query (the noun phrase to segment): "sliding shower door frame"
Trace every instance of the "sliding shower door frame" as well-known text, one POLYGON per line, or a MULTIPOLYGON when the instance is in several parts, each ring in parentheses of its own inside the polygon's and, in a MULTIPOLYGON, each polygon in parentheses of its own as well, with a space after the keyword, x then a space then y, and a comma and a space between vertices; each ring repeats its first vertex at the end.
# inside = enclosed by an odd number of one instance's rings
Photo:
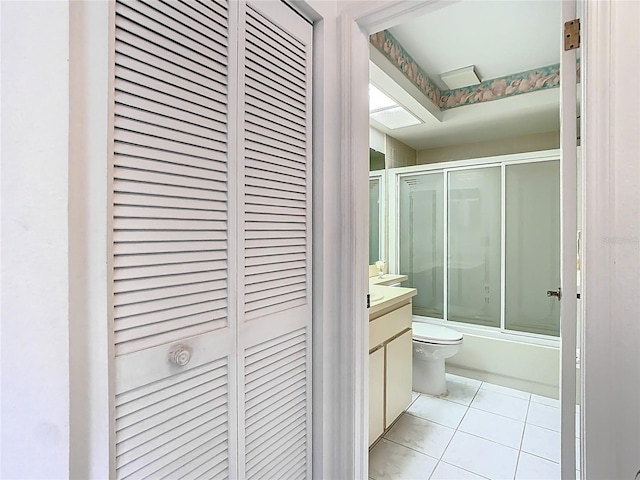
POLYGON ((369 171, 369 180, 378 179, 379 209, 379 260, 385 261, 387 264, 387 268, 389 268, 389 262, 388 258, 390 253, 388 249, 388 214, 387 216, 389 198, 387 188, 387 169, 369 171))
POLYGON ((449 272, 449 247, 448 243, 449 211, 449 172, 501 167, 500 218, 500 328, 455 321, 457 329, 479 332, 485 335, 498 338, 511 338, 538 344, 553 346, 560 346, 560 337, 549 335, 519 331, 506 328, 506 207, 506 168, 513 165, 560 161, 560 150, 543 151, 430 164, 426 164, 386 170, 387 196, 389 237, 388 247, 389 271, 398 274, 409 274, 400 270, 400 186, 403 178, 419 175, 443 174, 444 193, 443 204, 443 256, 444 260, 443 271, 443 319, 414 315, 415 319, 441 325, 450 325, 454 321, 449 320, 449 272))

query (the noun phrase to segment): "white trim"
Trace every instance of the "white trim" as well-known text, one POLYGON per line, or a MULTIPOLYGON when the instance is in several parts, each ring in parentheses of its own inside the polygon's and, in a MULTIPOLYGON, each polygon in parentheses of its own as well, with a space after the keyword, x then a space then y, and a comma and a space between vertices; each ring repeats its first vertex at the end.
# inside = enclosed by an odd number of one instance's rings
POLYGON ((344 353, 346 361, 343 367, 342 386, 351 391, 351 401, 344 414, 351 417, 353 422, 348 429, 352 436, 353 454, 350 474, 343 478, 366 478, 368 474, 368 457, 367 453, 368 433, 368 314, 364 300, 368 289, 368 260, 366 250, 358 247, 368 242, 367 216, 360 213, 367 211, 368 197, 367 179, 368 163, 368 80, 368 37, 364 35, 351 15, 343 14, 339 20, 341 44, 345 46, 341 61, 342 83, 341 99, 342 111, 342 130, 349 133, 343 142, 341 158, 345 159, 341 185, 345 200, 340 229, 347 240, 341 253, 340 265, 355 265, 341 286, 344 295, 340 308, 342 319, 350 319, 351 324, 340 340, 340 351, 344 353))
POLYGON ((505 162, 512 163, 527 163, 548 160, 558 160, 561 151, 557 149, 538 151, 513 154, 500 155, 446 162, 423 164, 405 167, 400 167, 388 170, 389 172, 398 173, 410 173, 417 171, 446 169, 469 168, 480 165, 491 164, 500 164, 505 162))
POLYGON ((112 5, 106 2, 70 2, 69 68, 70 72, 70 103, 69 214, 72 219, 69 230, 70 306, 69 330, 70 362, 70 433, 69 474, 71 478, 108 478, 115 471, 113 434, 114 430, 110 415, 113 408, 110 392, 113 378, 111 367, 113 355, 111 349, 108 301, 109 277, 108 240, 110 236, 107 219, 110 195, 108 191, 108 153, 111 141, 108 124, 111 117, 109 106, 111 86, 108 80, 112 62, 110 55, 110 40, 113 36, 112 5))
POLYGON ((378 180, 379 208, 379 252, 378 259, 387 262, 387 268, 389 268, 389 251, 387 248, 387 234, 388 228, 387 223, 388 201, 388 197, 386 185, 387 181, 387 170, 377 170, 375 171, 370 171, 369 176, 370 182, 373 178, 378 180))
MULTIPOLYGON (((560 164, 561 242, 560 258, 561 262, 560 281, 562 292, 562 298, 560 302, 560 331, 561 343, 560 350, 561 454, 560 464, 562 478, 574 478, 576 467, 575 452, 576 448, 575 425, 576 383, 576 334, 577 296, 576 275, 577 187, 576 77, 576 50, 565 51, 561 49, 560 75, 563 80, 560 86, 560 110, 561 130, 560 134, 561 156, 560 164)), ((561 24, 576 18, 576 0, 561 2, 561 24)))
POLYGON ((448 318, 449 285, 449 254, 448 256, 449 246, 448 226, 449 220, 449 176, 446 170, 443 173, 443 233, 442 231, 443 239, 443 316, 443 320, 448 318))
POLYGON ((506 261, 506 208, 504 208, 506 201, 506 164, 500 165, 501 171, 501 220, 500 247, 501 251, 500 258, 500 283, 501 298, 500 309, 500 330, 504 331, 506 327, 506 261))

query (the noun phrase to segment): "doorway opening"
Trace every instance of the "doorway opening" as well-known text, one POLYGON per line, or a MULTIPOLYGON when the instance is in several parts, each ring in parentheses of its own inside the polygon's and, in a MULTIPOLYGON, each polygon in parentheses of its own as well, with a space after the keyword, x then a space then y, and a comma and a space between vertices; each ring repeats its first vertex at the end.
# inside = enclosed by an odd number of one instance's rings
MULTIPOLYGON (((496 19, 482 13, 485 2, 456 2, 431 11, 423 17, 376 32, 370 37, 370 213, 369 265, 379 262, 389 275, 408 276, 401 285, 418 290, 412 301, 412 321, 450 327, 465 334, 460 353, 447 361, 448 397, 435 398, 414 391, 407 412, 392 420, 372 445, 370 478, 384 478, 392 459, 417 451, 416 462, 437 475, 458 469, 490 477, 498 473, 482 466, 482 461, 464 453, 458 465, 452 452, 468 447, 470 452, 494 447, 496 453, 490 464, 500 464, 508 475, 526 475, 527 469, 544 469, 560 479, 561 407, 559 399, 561 359, 559 288, 561 263, 560 139, 561 135, 559 74, 560 70, 559 31, 560 2, 506 5, 526 21, 505 21, 506 10, 496 19), (538 164, 554 165, 546 180, 527 169, 538 164), (547 224, 555 234, 542 234, 553 248, 534 249, 545 243, 533 238, 547 224), (480 424, 495 425, 501 422, 511 434, 495 437, 495 428, 481 431, 480 424), (534 378, 526 378, 512 368, 520 361, 534 378), (514 27, 521 41, 512 43, 512 50, 502 48, 514 34, 514 27), (493 195, 485 174, 495 169, 493 195), (555 161, 536 162, 537 156, 556 155, 555 161), (456 84, 457 77, 471 76, 470 84, 456 84), (513 208, 519 202, 534 208, 528 211, 513 208), (547 282, 549 287, 532 295, 532 290, 547 282), (554 373, 542 382, 536 372, 554 373), (441 417, 433 412, 449 408, 441 417), (537 40, 527 43, 528 33, 537 40)), ((377 269, 370 266, 370 276, 375 277, 377 269)))

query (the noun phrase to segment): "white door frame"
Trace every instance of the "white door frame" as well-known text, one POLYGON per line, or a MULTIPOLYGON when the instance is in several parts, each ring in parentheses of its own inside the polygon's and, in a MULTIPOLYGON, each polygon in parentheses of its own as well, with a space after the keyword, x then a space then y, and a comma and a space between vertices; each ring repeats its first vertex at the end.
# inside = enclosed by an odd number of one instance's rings
MULTIPOLYGON (((340 36, 342 47, 341 67, 343 144, 342 157, 345 161, 342 187, 349 195, 343 217, 348 223, 345 232, 347 240, 351 232, 355 236, 351 241, 343 243, 342 265, 351 272, 351 284, 345 283, 345 304, 341 306, 344 317, 354 319, 350 329, 343 332, 350 341, 348 345, 341 344, 351 372, 355 373, 355 381, 351 388, 353 411, 354 431, 352 449, 354 456, 352 478, 366 478, 368 473, 367 430, 367 403, 364 392, 368 392, 368 370, 367 359, 368 317, 366 307, 360 299, 365 298, 367 286, 365 275, 368 261, 365 250, 357 247, 367 244, 367 216, 358 213, 367 211, 368 133, 368 88, 369 34, 388 28, 416 15, 423 14, 446 5, 446 0, 426 0, 421 2, 404 1, 363 1, 354 6, 348 6, 341 12, 340 25, 340 36)), ((573 477, 575 462, 574 450, 575 438, 574 433, 575 417, 569 418, 564 407, 562 429, 565 433, 562 443, 563 478, 573 477)), ((570 361, 561 360, 563 373, 568 374, 567 364, 571 363, 575 372, 575 358, 572 353, 570 361)), ((575 398, 575 374, 572 382, 565 383, 575 398)), ((568 292, 573 294, 573 311, 575 317, 575 282, 568 292)), ((574 336, 567 345, 574 353, 576 340, 574 336)), ((575 330, 575 318, 565 330, 575 330)), ((567 137, 572 134, 575 140, 575 130, 565 132, 567 137)), ((576 181, 574 176, 565 178, 565 182, 576 181)), ((575 2, 571 0, 562 3, 571 3, 575 6, 575 2)), ((585 114, 581 122, 586 123, 585 114)), ((570 203, 575 207, 575 199, 570 203)))

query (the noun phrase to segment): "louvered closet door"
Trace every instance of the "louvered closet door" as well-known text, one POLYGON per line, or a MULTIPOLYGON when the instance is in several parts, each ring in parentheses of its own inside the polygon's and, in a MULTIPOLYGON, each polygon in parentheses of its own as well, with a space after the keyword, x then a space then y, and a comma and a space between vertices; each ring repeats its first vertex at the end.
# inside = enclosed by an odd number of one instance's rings
POLYGON ((224 478, 235 472, 236 397, 234 355, 235 338, 234 309, 230 302, 230 252, 235 252, 236 239, 232 234, 229 199, 236 194, 229 189, 236 183, 229 165, 229 121, 230 103, 227 85, 232 84, 234 31, 225 1, 144 1, 115 2, 115 47, 113 175, 113 293, 113 349, 115 356, 115 462, 116 478, 224 478))
POLYGON ((241 45, 243 91, 241 97, 244 113, 240 142, 241 180, 243 187, 241 221, 244 237, 240 258, 244 289, 239 301, 240 318, 238 338, 242 364, 238 367, 242 409, 240 413, 240 448, 245 460, 240 465, 240 477, 250 479, 311 478, 311 183, 311 60, 312 26, 282 3, 271 1, 249 2, 241 8, 240 18, 246 29, 241 45))

